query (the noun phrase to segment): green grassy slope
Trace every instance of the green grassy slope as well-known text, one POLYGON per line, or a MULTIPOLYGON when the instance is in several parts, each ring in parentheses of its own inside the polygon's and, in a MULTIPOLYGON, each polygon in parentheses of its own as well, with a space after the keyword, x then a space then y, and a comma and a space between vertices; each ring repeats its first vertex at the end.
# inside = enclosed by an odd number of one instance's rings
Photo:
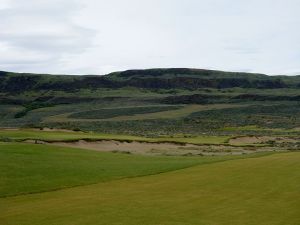
POLYGON ((2 225, 64 225, 68 224, 77 225, 138 225, 142 224, 147 225, 248 225, 293 225, 300 224, 299 212, 300 208, 300 153, 284 153, 263 157, 237 160, 198 166, 182 170, 151 176, 115 181, 45 193, 0 199, 0 220, 2 225))
POLYGON ((93 183, 128 177, 142 176, 146 175, 159 173, 183 168, 198 164, 208 163, 237 158, 232 156, 220 157, 152 157, 122 154, 98 152, 53 146, 11 143, 0 143, 0 197, 12 195, 40 192, 93 183))

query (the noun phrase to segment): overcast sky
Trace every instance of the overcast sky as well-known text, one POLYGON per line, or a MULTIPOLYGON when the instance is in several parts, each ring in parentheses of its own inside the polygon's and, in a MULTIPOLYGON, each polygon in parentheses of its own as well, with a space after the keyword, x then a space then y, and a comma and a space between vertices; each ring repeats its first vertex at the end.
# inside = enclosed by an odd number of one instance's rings
POLYGON ((183 67, 266 73, 271 74, 300 74, 300 0, 123 0, 0 0, 0 70, 24 72, 67 74, 104 74, 109 72, 129 69, 177 67, 183 67))

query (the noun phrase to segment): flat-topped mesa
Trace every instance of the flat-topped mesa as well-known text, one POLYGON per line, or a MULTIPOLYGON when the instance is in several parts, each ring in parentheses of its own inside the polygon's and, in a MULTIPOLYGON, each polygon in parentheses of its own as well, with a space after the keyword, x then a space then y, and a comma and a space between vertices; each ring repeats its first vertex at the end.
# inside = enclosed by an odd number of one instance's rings
POLYGON ((37 90, 47 90, 72 91, 80 89, 114 88, 133 87, 147 89, 182 89, 195 90, 201 88, 215 88, 219 89, 240 87, 238 88, 263 88, 267 89, 282 88, 300 88, 300 76, 269 76, 262 74, 257 74, 237 72, 227 72, 211 70, 180 68, 171 68, 169 69, 130 70, 112 73, 104 76, 88 75, 83 76, 77 75, 59 75, 37 74, 24 73, 0 72, 0 92, 19 92, 37 90))
POLYGON ((156 69, 145 69, 129 70, 108 74, 108 76, 112 76, 116 78, 121 78, 125 79, 132 78, 148 78, 153 77, 166 78, 183 77, 206 78, 250 78, 265 79, 271 77, 263 74, 252 73, 238 72, 229 72, 214 70, 201 69, 183 68, 158 68, 156 69))

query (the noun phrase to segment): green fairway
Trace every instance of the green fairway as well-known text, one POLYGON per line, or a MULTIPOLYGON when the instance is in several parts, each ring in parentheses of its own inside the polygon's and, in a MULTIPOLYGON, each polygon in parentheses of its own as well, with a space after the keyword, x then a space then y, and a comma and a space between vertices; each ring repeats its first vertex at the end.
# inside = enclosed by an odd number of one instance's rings
POLYGON ((219 157, 151 157, 134 155, 98 152, 53 146, 13 143, 9 143, 5 144, 0 142, 0 197, 6 196, 40 192, 100 182, 127 177, 133 177, 159 173, 184 168, 195 165, 200 164, 226 160, 237 158, 233 156, 219 157))
POLYGON ((65 225, 69 224, 76 225, 141 225, 251 225, 295 225, 300 224, 300 218, 299 214, 300 208, 300 153, 284 153, 255 158, 251 158, 208 164, 152 176, 126 179, 44 193, 4 198, 0 199, 0 217, 1 225, 65 225))
POLYGON ((94 133, 74 132, 52 131, 44 131, 28 129, 21 129, 19 130, 0 130, 0 138, 7 138, 13 140, 23 140, 32 139, 50 141, 68 141, 72 140, 89 139, 107 139, 128 140, 146 140, 146 138, 134 136, 127 135, 99 134, 94 133))

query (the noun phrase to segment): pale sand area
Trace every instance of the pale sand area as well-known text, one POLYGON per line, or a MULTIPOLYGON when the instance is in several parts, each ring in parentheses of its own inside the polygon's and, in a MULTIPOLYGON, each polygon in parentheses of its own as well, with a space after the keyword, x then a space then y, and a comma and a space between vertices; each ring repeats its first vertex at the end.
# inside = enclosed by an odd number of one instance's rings
MULTIPOLYGON (((183 156, 220 155, 231 155, 248 154, 258 152, 272 151, 275 149, 266 147, 262 148, 248 147, 238 147, 222 145, 200 145, 186 144, 164 143, 158 143, 138 142, 134 141, 130 142, 123 142, 111 140, 107 140, 91 142, 81 140, 74 142, 62 142, 46 143, 53 145, 67 147, 71 147, 83 149, 99 151, 108 152, 112 152, 133 154, 152 155, 162 155, 179 156, 183 156)), ((46 142, 42 142, 42 144, 46 142)))

